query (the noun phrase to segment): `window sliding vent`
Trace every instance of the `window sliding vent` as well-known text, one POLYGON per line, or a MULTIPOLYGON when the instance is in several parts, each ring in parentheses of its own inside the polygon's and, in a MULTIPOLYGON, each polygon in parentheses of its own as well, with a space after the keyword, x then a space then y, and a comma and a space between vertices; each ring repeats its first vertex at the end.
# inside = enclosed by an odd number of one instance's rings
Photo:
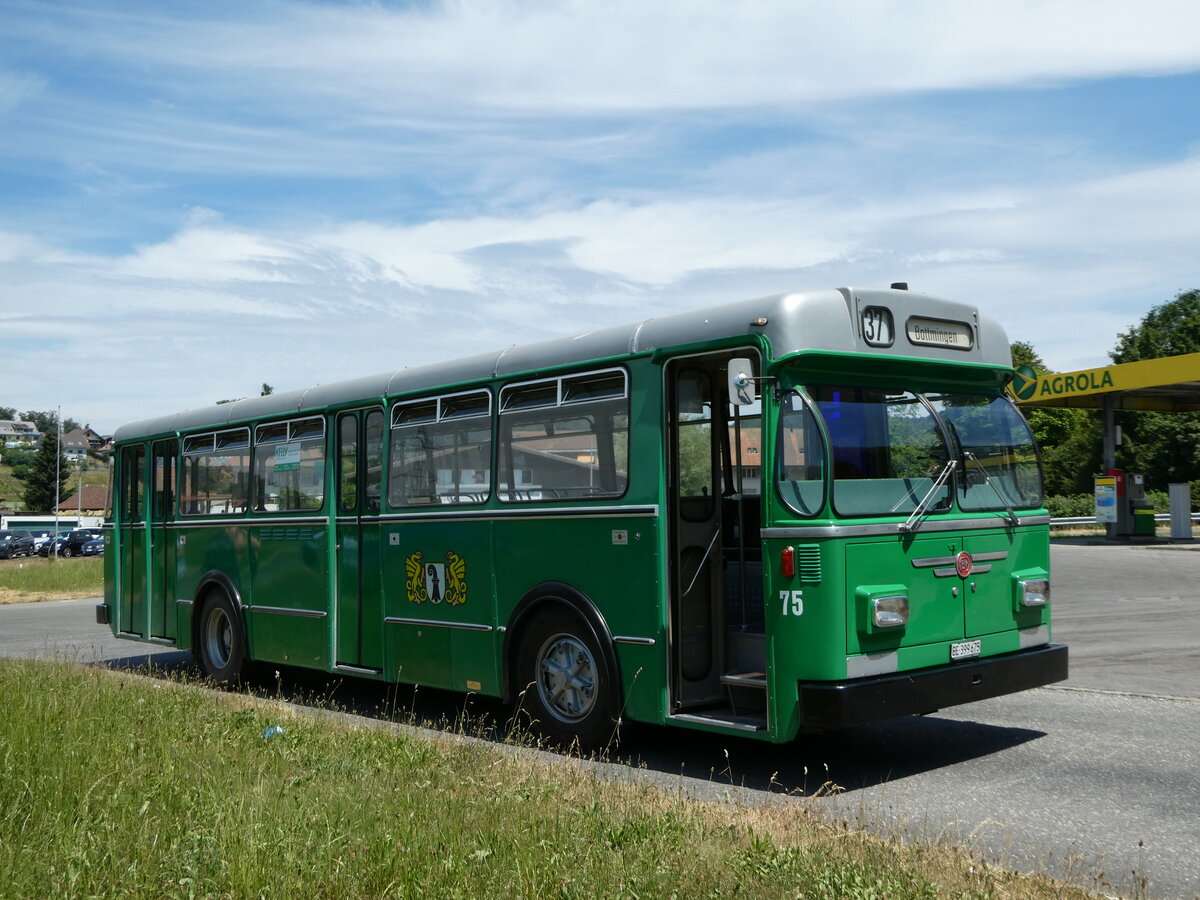
POLYGON ((628 398, 628 376, 624 369, 610 369, 596 372, 591 372, 511 385, 502 389, 500 396, 500 408, 502 413, 541 408, 550 408, 567 405, 628 398))
POLYGON ((491 411, 491 393, 485 390, 467 392, 430 399, 395 403, 392 412, 392 427, 396 428, 409 426, 426 425, 439 422, 487 417, 491 411))

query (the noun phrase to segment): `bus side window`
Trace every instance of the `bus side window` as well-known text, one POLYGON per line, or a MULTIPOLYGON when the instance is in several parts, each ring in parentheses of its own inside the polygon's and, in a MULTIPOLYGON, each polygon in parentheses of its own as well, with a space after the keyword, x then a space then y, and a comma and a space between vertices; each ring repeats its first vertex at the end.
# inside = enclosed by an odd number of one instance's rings
POLYGON ((121 518, 123 522, 135 522, 141 519, 144 500, 144 489, 143 466, 145 455, 144 445, 125 447, 122 452, 122 478, 123 484, 121 518))
POLYGON ((390 471, 390 502, 393 507, 451 504, 481 504, 490 498, 492 433, 490 392, 477 390, 437 398, 398 403, 393 408, 390 471))
POLYGON ((676 398, 678 494, 682 518, 689 521, 707 521, 712 515, 716 495, 719 491, 716 481, 717 469, 714 461, 713 436, 713 388, 708 374, 698 370, 680 372, 677 384, 676 398))
POLYGON ((799 394, 794 392, 784 399, 780 416, 777 459, 779 492, 785 503, 802 516, 816 515, 824 505, 825 487, 825 451, 814 414, 799 394))

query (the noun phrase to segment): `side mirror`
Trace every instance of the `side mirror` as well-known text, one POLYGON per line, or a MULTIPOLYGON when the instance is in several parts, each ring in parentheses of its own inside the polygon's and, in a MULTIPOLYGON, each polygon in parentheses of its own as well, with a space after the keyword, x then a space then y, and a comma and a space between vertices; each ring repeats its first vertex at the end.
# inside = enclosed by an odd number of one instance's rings
POLYGON ((728 361, 728 391, 729 401, 736 406, 742 407, 754 404, 757 400, 755 385, 756 379, 752 362, 749 358, 733 358, 728 361))

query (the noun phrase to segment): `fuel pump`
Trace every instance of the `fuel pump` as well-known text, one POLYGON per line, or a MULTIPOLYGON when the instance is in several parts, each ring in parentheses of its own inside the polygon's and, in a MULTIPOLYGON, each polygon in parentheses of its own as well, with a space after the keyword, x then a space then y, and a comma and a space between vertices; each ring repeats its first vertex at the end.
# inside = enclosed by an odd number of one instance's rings
POLYGON ((1147 540, 1153 540, 1155 533, 1155 522, 1153 505, 1146 501, 1144 474, 1118 469, 1108 469, 1108 474, 1116 479, 1116 521, 1110 527, 1110 536, 1118 538, 1129 538, 1147 540))

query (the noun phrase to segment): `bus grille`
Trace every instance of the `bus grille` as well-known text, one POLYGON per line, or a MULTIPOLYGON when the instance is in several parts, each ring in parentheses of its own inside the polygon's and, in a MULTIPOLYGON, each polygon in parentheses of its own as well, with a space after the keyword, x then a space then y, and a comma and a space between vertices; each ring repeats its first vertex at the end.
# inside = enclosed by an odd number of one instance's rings
POLYGON ((798 579, 803 583, 819 583, 822 579, 820 548, 818 545, 795 546, 798 579))

